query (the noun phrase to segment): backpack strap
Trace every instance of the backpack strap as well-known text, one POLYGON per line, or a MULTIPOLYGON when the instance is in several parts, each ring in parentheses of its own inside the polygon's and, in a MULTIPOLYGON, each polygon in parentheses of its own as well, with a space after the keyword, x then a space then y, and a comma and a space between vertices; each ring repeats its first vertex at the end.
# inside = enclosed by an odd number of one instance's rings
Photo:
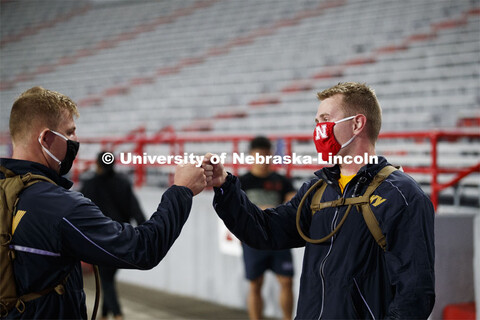
POLYGON ((352 206, 356 206, 357 210, 361 212, 369 230, 376 241, 383 250, 386 251, 386 239, 370 206, 370 198, 372 194, 378 187, 390 174, 398 169, 389 165, 381 169, 372 180, 364 194, 361 196, 350 198, 341 198, 333 201, 321 202, 322 197, 327 185, 323 180, 319 180, 311 187, 307 191, 303 197, 297 209, 296 222, 297 230, 300 236, 306 241, 315 244, 323 243, 336 234, 342 226, 351 210, 352 206), (348 206, 347 210, 336 228, 328 235, 320 239, 312 239, 305 235, 301 229, 300 222, 301 213, 304 203, 311 192, 318 188, 317 190, 312 198, 312 202, 310 207, 312 212, 312 217, 319 210, 329 207, 348 206))
MULTIPOLYGON (((321 184, 320 188, 316 191, 312 199, 310 208, 311 208, 312 214, 313 216, 315 212, 321 209, 321 200, 324 192, 327 186, 327 183, 323 183, 325 182, 323 180, 319 180, 319 182, 316 182, 321 184)), ((314 187, 316 185, 315 183, 314 187)))
POLYGON ((368 204, 369 202, 369 197, 368 197, 364 195, 362 196, 355 197, 349 198, 342 198, 344 197, 334 200, 325 202, 317 204, 314 208, 318 208, 317 211, 328 207, 336 207, 340 206, 349 205, 368 204))
MULTIPOLYGON (((29 181, 32 177, 33 178, 40 180, 43 180, 51 183, 56 185, 56 183, 52 180, 42 175, 33 174, 28 172, 24 175, 21 175, 22 180, 25 182, 29 181)), ((18 176, 17 174, 3 166, 0 166, 0 172, 2 172, 5 176, 5 178, 9 178, 13 177, 18 176)))
POLYGON ((12 214, 18 193, 23 189, 23 183, 19 176, 15 176, 13 172, 1 166, 0 171, 4 174, 5 178, 0 180, 0 267, 1 274, 0 283, 0 317, 6 317, 10 309, 14 307, 17 296, 17 290, 14 280, 13 265, 12 261, 14 257, 14 252, 9 246, 12 240, 11 227, 12 226, 13 214, 12 214))
MULTIPOLYGON (((5 178, 13 178, 14 188, 13 192, 0 201, 0 211, 2 211, 2 220, 3 218, 3 213, 7 214, 6 221, 0 224, 0 243, 3 257, 4 250, 8 250, 9 259, 0 259, 0 263, 2 278, 10 279, 13 283, 6 281, 0 281, 0 291, 2 294, 2 299, 0 302, 0 317, 6 317, 9 311, 14 307, 22 314, 25 310, 25 303, 46 295, 53 291, 62 296, 65 292, 65 287, 69 274, 56 285, 37 292, 29 293, 17 298, 16 286, 14 282, 13 266, 12 262, 14 255, 14 251, 9 248, 13 233, 12 226, 13 219, 10 219, 16 211, 16 207, 19 199, 18 195, 24 189, 40 181, 45 181, 56 185, 56 183, 45 176, 29 173, 20 176, 3 166, 0 166, 0 171, 4 174, 5 178), (1 239, 5 236, 6 240, 1 239)), ((100 279, 98 267, 94 266, 96 289, 94 308, 91 317, 92 320, 96 318, 101 291, 100 286, 100 279)), ((17 225, 20 220, 20 215, 15 222, 17 225)), ((3 188, 7 185, 2 184, 3 188)))
POLYGON ((28 173, 22 176, 22 180, 24 181, 25 187, 26 188, 37 182, 42 181, 48 182, 52 184, 57 185, 54 181, 42 175, 28 173))
POLYGON ((12 177, 16 175, 15 173, 3 166, 0 166, 0 172, 2 172, 5 176, 5 178, 12 177))
MULTIPOLYGON (((361 212, 369 230, 377 243, 385 252, 386 250, 386 239, 372 210, 369 202, 366 203, 358 204, 356 209, 361 212)), ((389 175, 398 169, 394 167, 389 165, 381 169, 373 179, 362 197, 366 197, 369 199, 372 194, 389 175)))
POLYGON ((378 172, 372 180, 364 194, 364 196, 370 197, 371 195, 386 178, 392 173, 398 170, 400 170, 395 167, 390 165, 387 165, 378 172))
POLYGON ((53 291, 54 291, 59 295, 63 295, 66 291, 65 286, 69 277, 70 273, 64 277, 62 281, 56 285, 42 290, 38 292, 34 292, 23 295, 18 298, 16 302, 15 306, 19 313, 23 313, 25 310, 25 303, 39 298, 48 294, 53 291))
POLYGON ((11 195, 4 200, 6 200, 5 204, 7 207, 7 211, 13 212, 15 215, 15 209, 18 203, 19 199, 18 195, 23 189, 27 188, 36 183, 40 181, 45 181, 57 185, 54 181, 44 176, 36 174, 33 174, 29 172, 23 175, 17 175, 12 171, 3 166, 0 166, 0 170, 4 175, 6 179, 11 178, 15 179, 16 176, 22 181, 22 185, 19 180, 13 182, 8 186, 14 186, 14 190, 8 195, 11 195))
POLYGON ((0 180, 1 195, 0 204, 0 251, 1 255, 0 264, 1 275, 0 288, 1 297, 0 306, 0 316, 5 318, 13 307, 17 307, 18 311, 22 313, 24 310, 24 303, 20 299, 26 296, 18 298, 17 293, 13 270, 13 260, 15 257, 15 251, 9 247, 13 237, 13 225, 17 226, 24 214, 20 214, 14 222, 14 216, 19 199, 19 194, 26 188, 40 181, 44 181, 55 184, 52 180, 43 176, 29 173, 22 175, 18 175, 1 165, 0 170, 6 178, 0 180))
MULTIPOLYGON (((326 236, 320 239, 312 239, 305 235, 301 228, 300 224, 301 212, 304 204, 309 194, 320 186, 319 190, 318 190, 314 196, 315 201, 320 201, 323 194, 326 188, 326 183, 322 180, 318 180, 314 185, 309 188, 303 197, 297 209, 296 220, 296 224, 297 230, 300 236, 306 241, 315 244, 323 243, 329 239, 339 231, 349 214, 352 206, 350 205, 345 213, 343 217, 335 229, 330 233, 326 236)), ((312 216, 316 212, 312 210, 312 216)))
POLYGON ((44 176, 35 174, 28 173, 19 177, 21 178, 21 179, 23 183, 23 187, 17 195, 15 202, 14 202, 12 210, 13 218, 11 230, 11 234, 13 235, 15 230, 23 216, 25 212, 19 213, 21 212, 16 210, 16 209, 19 199, 18 194, 19 196, 20 192, 34 184, 41 181, 49 182, 50 183, 56 185, 56 183, 52 180, 44 176))

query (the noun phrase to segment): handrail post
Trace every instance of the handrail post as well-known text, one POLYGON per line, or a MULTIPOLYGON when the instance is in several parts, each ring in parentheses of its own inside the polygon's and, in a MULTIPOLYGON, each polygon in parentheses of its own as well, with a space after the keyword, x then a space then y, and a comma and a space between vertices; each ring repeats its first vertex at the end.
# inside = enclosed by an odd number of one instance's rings
MULTIPOLYGON (((234 138, 232 142, 233 142, 232 152, 232 156, 234 154, 238 154, 239 152, 239 140, 238 138, 234 138)), ((233 167, 233 174, 236 176, 238 176, 238 163, 232 163, 233 167)))
POLYGON ((438 191, 439 193, 438 178, 438 150, 437 146, 438 142, 439 134, 438 132, 434 132, 430 135, 431 149, 431 177, 432 175, 431 182, 431 200, 433 204, 435 211, 438 206, 439 198, 438 191))
MULTIPOLYGON (((292 139, 291 137, 287 137, 285 138, 286 142, 286 154, 290 155, 291 157, 292 153, 292 139)), ((286 175, 289 179, 291 177, 292 165, 293 165, 291 161, 288 165, 287 163, 286 175)))
MULTIPOLYGON (((145 181, 145 173, 144 164, 139 164, 135 166, 134 174, 135 176, 134 182, 135 180, 135 187, 142 187, 145 181)), ((137 140, 137 145, 135 149, 135 153, 138 155, 142 156, 143 154, 144 147, 144 143, 142 140, 138 141, 137 140)))
MULTIPOLYGON (((184 147, 185 141, 176 137, 172 137, 174 138, 168 140, 168 141, 170 148, 170 154, 173 155, 183 155, 184 153, 184 147)), ((174 181, 174 171, 173 173, 169 173, 168 177, 169 181, 169 185, 173 185, 174 181)))
MULTIPOLYGON (((179 149, 178 145, 179 141, 177 139, 173 138, 174 139, 168 140, 168 141, 170 149, 170 153, 171 155, 175 155, 178 154, 178 149, 179 149)), ((168 185, 173 185, 174 181, 174 173, 171 173, 171 171, 168 175, 168 185)))

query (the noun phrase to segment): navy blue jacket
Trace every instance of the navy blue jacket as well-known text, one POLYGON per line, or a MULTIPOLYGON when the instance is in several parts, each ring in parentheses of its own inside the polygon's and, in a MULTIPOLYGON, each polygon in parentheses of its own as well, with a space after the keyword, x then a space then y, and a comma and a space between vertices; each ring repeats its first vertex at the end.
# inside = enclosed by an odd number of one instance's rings
POLYGON ((14 261, 14 271, 19 295, 39 291, 56 285, 69 274, 65 294, 61 296, 54 292, 27 303, 25 312, 20 315, 15 308, 9 313, 8 318, 41 319, 86 319, 87 315, 80 260, 93 264, 111 266, 119 268, 150 269, 156 266, 166 254, 179 234, 190 213, 193 194, 189 188, 177 186, 173 186, 166 190, 156 211, 149 220, 137 227, 116 222, 105 216, 93 202, 78 192, 67 190, 72 186, 72 182, 60 176, 50 169, 38 163, 9 159, 0 159, 0 164, 18 174, 30 173, 43 175, 53 180, 57 185, 46 182, 39 182, 24 190, 20 195, 17 209, 26 211, 12 236, 16 251, 16 257, 14 261))
MULTIPOLYGON (((250 202, 241 188, 237 178, 230 174, 221 188, 215 188, 214 206, 218 214, 232 233, 252 247, 260 249, 281 249, 305 246, 304 257, 296 319, 427 319, 434 305, 434 211, 431 202, 413 179, 401 171, 394 172, 376 189, 371 200, 371 207, 386 237, 387 249, 385 253, 378 245, 369 231, 361 213, 353 208, 338 234, 325 243, 321 244, 306 243, 297 232, 295 219, 298 206, 304 194, 320 178, 328 183, 321 202, 339 199, 342 194, 338 185, 340 171, 338 166, 321 169, 315 173, 318 178, 304 184, 294 198, 289 203, 263 211, 250 202)), ((304 233, 311 238, 319 239, 331 232, 343 217, 347 207, 326 208, 312 216, 310 208, 311 200, 315 192, 311 192, 302 209, 301 223, 304 233)), ((376 173, 388 163, 380 156, 378 164, 364 166, 344 189, 344 197, 361 196, 376 173)))

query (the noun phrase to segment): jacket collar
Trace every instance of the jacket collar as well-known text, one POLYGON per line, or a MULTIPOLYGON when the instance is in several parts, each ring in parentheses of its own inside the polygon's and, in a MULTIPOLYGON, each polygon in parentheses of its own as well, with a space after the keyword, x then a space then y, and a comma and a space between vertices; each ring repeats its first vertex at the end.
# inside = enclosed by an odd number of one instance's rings
POLYGON ((54 181, 57 185, 61 186, 66 189, 71 189, 73 182, 59 175, 53 170, 39 163, 30 161, 13 159, 9 158, 0 158, 0 165, 3 166, 17 174, 21 175, 25 174, 29 172, 33 174, 38 174, 46 177, 54 181))
MULTIPOLYGON (((389 164, 386 159, 386 158, 382 156, 378 156, 378 164, 368 164, 364 166, 358 171, 356 175, 351 182, 357 182, 353 193, 356 193, 357 190, 361 190, 363 185, 368 185, 375 175, 384 167, 389 164)), ((315 175, 326 182, 326 183, 339 189, 337 191, 341 190, 338 186, 338 180, 340 177, 340 165, 335 165, 335 166, 323 168, 315 172, 315 175)))

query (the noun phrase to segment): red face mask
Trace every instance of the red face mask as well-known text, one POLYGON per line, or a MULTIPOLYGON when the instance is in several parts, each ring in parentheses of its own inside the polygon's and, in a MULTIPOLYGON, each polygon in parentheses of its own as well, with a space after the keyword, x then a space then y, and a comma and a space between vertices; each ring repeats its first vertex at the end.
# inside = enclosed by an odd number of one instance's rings
POLYGON ((355 135, 343 145, 340 145, 335 138, 334 133, 334 128, 335 124, 343 122, 355 118, 355 116, 351 116, 340 120, 335 122, 325 122, 317 123, 313 135, 315 145, 318 153, 321 153, 323 161, 328 161, 330 153, 333 156, 337 154, 343 148, 349 145, 354 139, 355 135))

